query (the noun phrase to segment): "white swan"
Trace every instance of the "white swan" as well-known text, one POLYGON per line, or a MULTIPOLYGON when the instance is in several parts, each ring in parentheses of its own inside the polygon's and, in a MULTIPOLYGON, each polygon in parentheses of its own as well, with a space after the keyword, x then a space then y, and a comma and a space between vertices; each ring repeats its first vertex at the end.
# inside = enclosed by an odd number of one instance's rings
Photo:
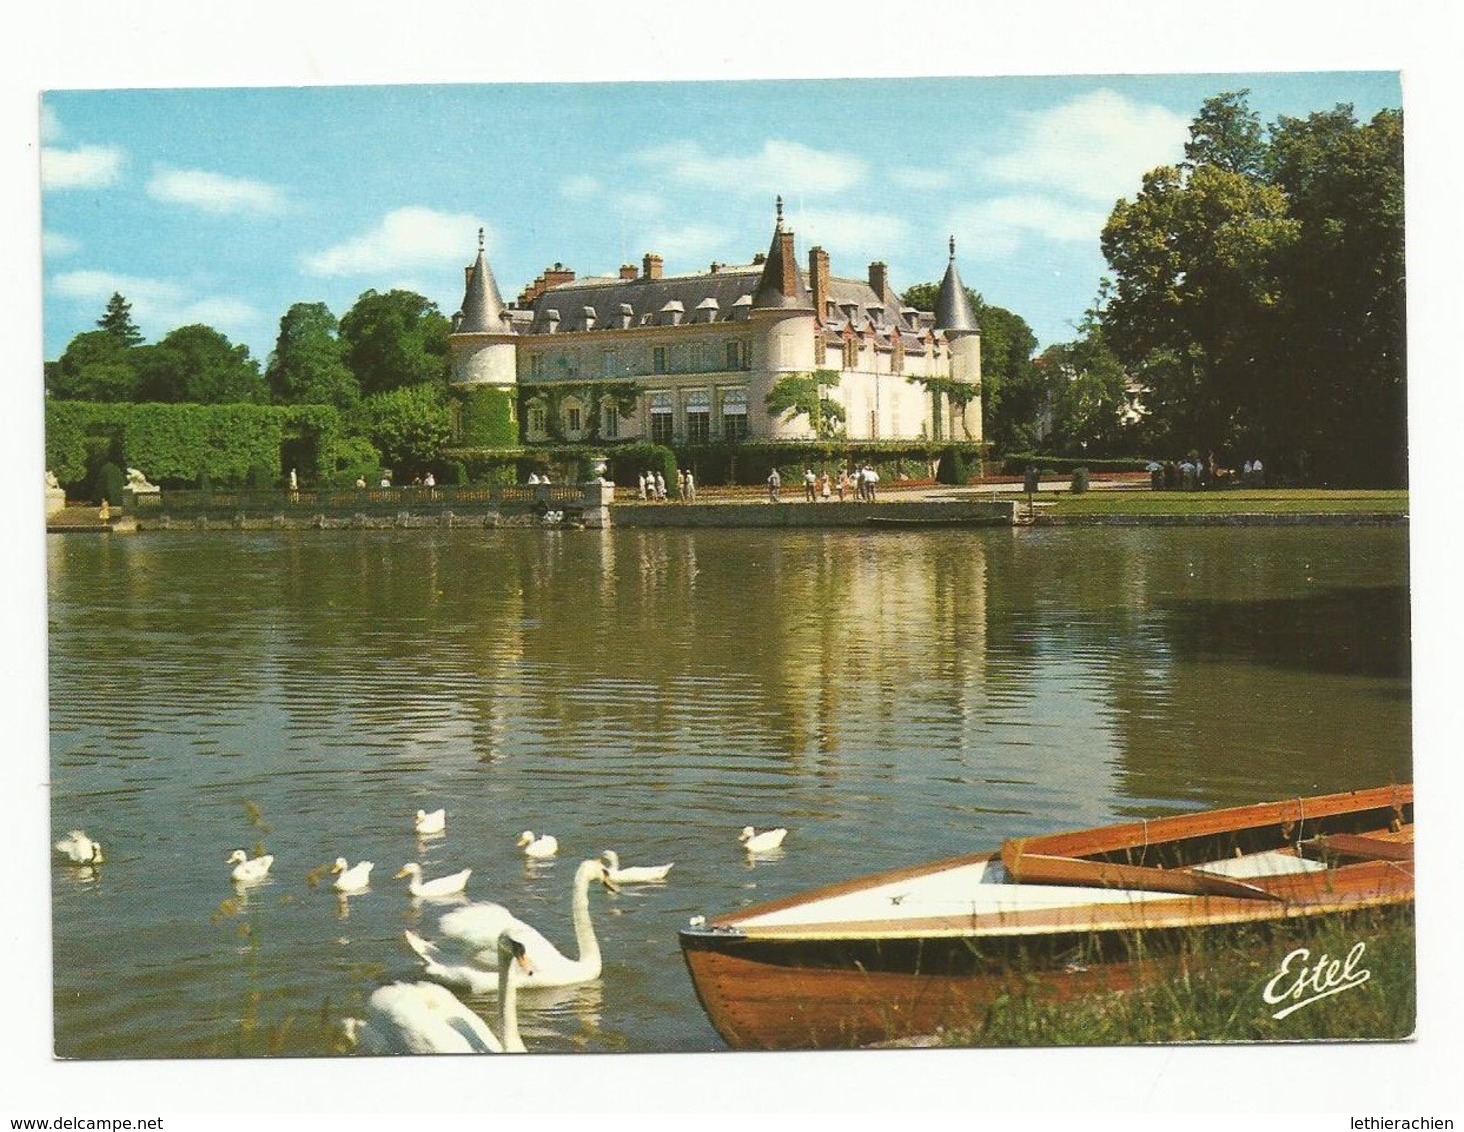
POLYGON ((761 833, 757 833, 752 826, 747 826, 740 832, 739 839, 748 853, 761 853, 770 852, 779 848, 787 834, 787 829, 781 828, 767 830, 761 833))
POLYGON ((602 854, 602 859, 606 865, 609 878, 617 884, 634 883, 650 883, 664 881, 675 862, 657 866, 636 866, 622 867, 617 852, 613 850, 605 850, 602 854))
POLYGON ((330 871, 337 876, 331 885, 335 891, 346 894, 353 894, 365 891, 369 886, 370 874, 374 866, 373 862, 363 860, 351 867, 344 857, 338 857, 330 871))
POLYGON ((427 977, 482 995, 497 989, 496 971, 499 965, 497 938, 508 929, 523 946, 533 971, 517 970, 511 974, 520 987, 563 986, 592 981, 602 973, 602 957, 589 912, 589 885, 597 880, 613 891, 617 888, 600 860, 585 860, 576 871, 572 896, 572 914, 579 957, 571 960, 538 931, 515 917, 501 905, 488 903, 472 904, 443 915, 438 926, 441 938, 435 944, 406 929, 405 936, 410 947, 422 959, 427 977))
POLYGON ((274 861, 273 855, 263 855, 250 859, 243 849, 236 849, 225 863, 235 866, 230 873, 234 881, 242 883, 253 883, 264 880, 267 876, 274 861))
POLYGON ((346 1019, 347 1036, 366 1054, 475 1053, 526 1052, 517 1021, 516 981, 509 976, 514 969, 532 970, 523 947, 508 930, 499 935, 498 1016, 501 1041, 478 1015, 440 984, 427 982, 412 984, 399 983, 377 989, 368 1000, 365 1019, 346 1019))
POLYGON ((420 809, 416 811, 414 822, 415 832, 420 835, 438 834, 445 831, 445 809, 440 808, 430 813, 420 809))
POLYGON ((54 846, 56 853, 72 864, 89 865, 102 863, 104 859, 101 845, 79 830, 73 830, 68 833, 66 837, 56 842, 54 846))
POLYGON ((453 874, 424 881, 422 868, 418 863, 413 862, 403 865, 395 876, 396 880, 405 877, 410 878, 408 889, 412 896, 429 898, 455 895, 464 892, 473 869, 468 868, 453 874))
POLYGON ((558 851, 558 843, 555 837, 547 834, 536 837, 532 831, 526 830, 520 835, 517 843, 528 857, 536 859, 544 859, 555 855, 558 851))

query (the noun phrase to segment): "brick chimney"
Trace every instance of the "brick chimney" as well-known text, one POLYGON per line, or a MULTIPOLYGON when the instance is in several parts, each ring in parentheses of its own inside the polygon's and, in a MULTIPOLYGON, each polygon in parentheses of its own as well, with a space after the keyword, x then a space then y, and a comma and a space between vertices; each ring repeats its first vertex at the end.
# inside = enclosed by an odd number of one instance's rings
POLYGON ((809 280, 815 312, 816 323, 821 326, 825 320, 830 272, 830 261, 827 252, 820 247, 813 247, 809 253, 809 280))
POLYGON ((637 277, 637 268, 632 264, 626 264, 619 267, 619 279, 622 281, 634 281, 637 277))
POLYGON ((799 284, 795 254, 794 232, 781 230, 778 235, 782 268, 780 286, 781 293, 786 297, 796 297, 799 292, 799 284))
POLYGON ((659 255, 648 253, 643 258, 643 278, 650 280, 660 280, 663 275, 663 258, 659 255))
POLYGON ((552 268, 547 268, 543 276, 545 290, 551 289, 573 281, 577 277, 574 269, 567 269, 563 267, 562 263, 556 262, 552 268))
POLYGON ((874 262, 869 265, 868 276, 869 285, 883 304, 887 302, 888 288, 888 265, 883 262, 874 262))

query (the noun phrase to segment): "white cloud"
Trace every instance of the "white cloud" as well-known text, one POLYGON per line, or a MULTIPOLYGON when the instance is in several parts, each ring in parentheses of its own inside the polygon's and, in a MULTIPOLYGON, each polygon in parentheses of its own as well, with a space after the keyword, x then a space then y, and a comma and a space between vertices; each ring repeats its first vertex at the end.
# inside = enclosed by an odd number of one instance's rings
POLYGON ((1022 113, 1022 140, 1016 149, 984 162, 983 171, 1005 184, 1057 190, 1108 203, 1137 191, 1142 174, 1155 166, 1180 161, 1188 134, 1188 119, 1161 106, 1136 102, 1112 90, 1100 89, 1047 110, 1022 113))
POLYGON ((797 232, 800 244, 806 247, 821 245, 834 256, 838 254, 889 258, 896 248, 908 239, 909 227, 907 220, 894 215, 847 210, 800 209, 790 218, 797 232))
POLYGON ((48 257, 60 257, 72 254, 81 249, 82 245, 80 241, 73 237, 51 230, 44 230, 42 234, 43 248, 44 255, 48 257))
POLYGON ((953 180, 950 173, 944 170, 900 167, 890 171, 889 176, 891 181, 899 187, 915 191, 934 191, 949 188, 953 180))
MULTIPOLYGON (((646 247, 669 260, 698 261, 724 253, 734 235, 726 229, 712 225, 692 223, 675 228, 659 228, 650 233, 646 247)), ((704 270, 706 266, 678 267, 672 264, 668 267, 671 273, 678 274, 685 270, 704 270)))
POLYGON ((847 190, 865 179, 867 168, 863 161, 850 155, 817 150, 795 142, 769 140, 755 153, 743 155, 709 153, 698 141, 681 141, 636 153, 634 160, 681 184, 751 195, 831 194, 847 190))
MULTIPOLYGON (((480 221, 470 215, 444 213, 422 207, 404 207, 388 213, 374 229, 320 252, 305 256, 301 265, 307 273, 320 276, 353 276, 394 273, 422 267, 436 267, 469 259, 475 248, 480 221)), ((491 248, 492 231, 486 233, 491 248)))
POLYGON ((586 174, 576 174, 568 177, 561 183, 559 191, 562 196, 572 200, 586 200, 591 198, 601 191, 600 182, 593 176, 586 174))
POLYGON ((1034 235, 1058 242, 1095 242, 1107 218, 1106 209, 1091 203, 1072 204, 1037 195, 1017 195, 1002 197, 959 209, 952 216, 951 227, 967 260, 982 260, 1010 255, 1020 247, 1025 237, 1034 235))
POLYGON ((64 132, 58 114, 51 103, 42 103, 40 114, 40 137, 43 142, 54 142, 61 139, 64 132))
POLYGON ((98 270, 80 270, 58 274, 52 278, 50 288, 57 296, 93 305, 99 313, 113 293, 120 293, 130 304, 134 320, 149 339, 156 339, 179 327, 199 323, 211 326, 236 340, 259 327, 262 321, 261 313, 247 302, 227 296, 202 295, 170 281, 121 275, 98 270))
POLYGON ((147 194, 155 200, 186 205, 211 213, 241 213, 270 214, 280 212, 284 205, 283 195, 276 187, 256 180, 230 177, 208 171, 174 169, 158 167, 147 185, 147 194))
POLYGON ((654 193, 635 191, 626 191, 614 194, 613 203, 615 207, 623 216, 643 219, 660 215, 664 210, 664 201, 654 193))
POLYGON ((71 149, 43 145, 41 165, 42 184, 44 188, 56 190, 105 187, 117 182, 125 155, 121 149, 109 146, 84 145, 71 149))

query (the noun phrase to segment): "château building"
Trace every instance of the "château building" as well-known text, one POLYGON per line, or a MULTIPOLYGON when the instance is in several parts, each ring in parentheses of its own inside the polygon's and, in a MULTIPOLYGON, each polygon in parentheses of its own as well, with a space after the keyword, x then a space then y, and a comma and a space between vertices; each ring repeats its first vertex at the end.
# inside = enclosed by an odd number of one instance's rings
POLYGON ((451 383, 465 403, 491 406, 506 443, 589 442, 636 439, 679 445, 742 440, 800 441, 816 437, 818 421, 769 411, 765 400, 779 380, 817 374, 828 398, 844 410, 843 435, 855 440, 981 440, 980 333, 956 266, 954 239, 933 315, 901 305, 883 262, 873 262, 862 280, 834 274, 829 255, 820 247, 809 249, 806 272, 797 255, 794 232, 784 226, 781 197, 770 248, 748 265, 711 264, 707 272, 667 277, 661 256, 647 253, 640 268, 626 264, 614 278, 581 277, 556 263, 507 306, 501 296, 480 239, 477 260, 467 268, 463 308, 453 317, 451 383))

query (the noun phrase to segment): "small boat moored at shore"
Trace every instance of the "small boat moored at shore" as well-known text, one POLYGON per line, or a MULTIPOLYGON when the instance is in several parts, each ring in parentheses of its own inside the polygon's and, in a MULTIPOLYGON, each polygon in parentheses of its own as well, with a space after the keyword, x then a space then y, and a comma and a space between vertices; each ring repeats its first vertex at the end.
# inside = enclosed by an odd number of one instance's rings
POLYGON ((986 1006, 1037 974, 1061 997, 1130 989, 1163 974, 1165 963, 1136 962, 1134 956, 1170 953, 1187 932, 1289 922, 1413 903, 1413 789, 1400 785, 1135 822, 1078 832, 1009 841, 999 850, 869 876, 700 922, 680 932, 681 949, 700 1000, 717 1032, 735 1049, 850 1048, 979 1024, 986 1006))

